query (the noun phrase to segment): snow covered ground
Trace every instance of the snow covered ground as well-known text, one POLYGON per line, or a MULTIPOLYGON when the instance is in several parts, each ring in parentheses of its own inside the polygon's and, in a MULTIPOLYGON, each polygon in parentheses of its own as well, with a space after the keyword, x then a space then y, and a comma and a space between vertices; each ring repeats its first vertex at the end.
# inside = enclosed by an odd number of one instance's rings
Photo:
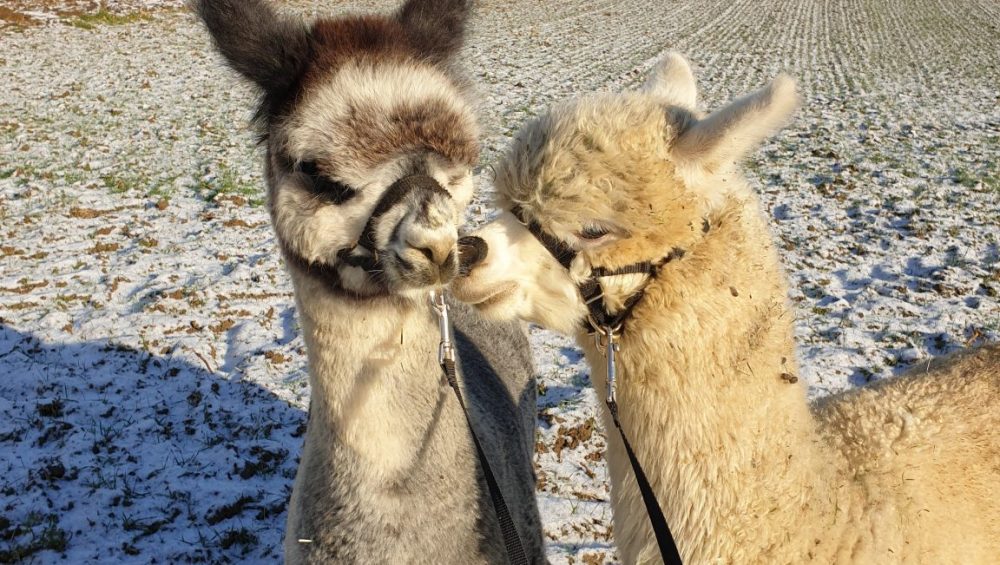
MULTIPOLYGON (((0 10, 0 126, 0 562, 133 563, 211 562, 270 563, 278 560, 287 499, 302 438, 309 393, 291 293, 262 205, 260 154, 246 125, 251 94, 220 66, 203 32, 177 2, 1 0, 0 10)), ((481 1, 464 60, 480 91, 484 137, 480 196, 469 212, 470 226, 490 218, 488 169, 522 121, 550 103, 578 92, 635 87, 664 48, 686 52, 695 67, 706 109, 755 88, 783 69, 800 78, 805 104, 792 124, 747 161, 748 174, 763 196, 792 281, 804 376, 816 396, 889 376, 926 356, 1000 338, 1000 5, 990 0, 832 1, 750 0, 576 0, 557 2, 481 1)), ((553 563, 600 563, 614 560, 602 433, 596 426, 597 406, 579 350, 569 341, 533 328, 532 340, 540 382, 538 486, 553 563)), ((394 1, 295 2, 287 9, 309 15, 390 8, 394 1)))

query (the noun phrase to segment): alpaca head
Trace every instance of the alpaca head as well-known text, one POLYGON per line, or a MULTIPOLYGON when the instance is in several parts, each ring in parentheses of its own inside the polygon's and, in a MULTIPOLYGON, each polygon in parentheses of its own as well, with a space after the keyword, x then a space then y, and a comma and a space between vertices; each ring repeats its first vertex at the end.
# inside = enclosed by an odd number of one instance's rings
MULTIPOLYGON (((484 315, 499 318, 521 318, 569 334, 579 328, 586 311, 576 286, 596 267, 616 268, 635 263, 660 260, 675 250, 684 250, 704 236, 707 218, 727 201, 749 191, 734 164, 785 121, 797 103, 793 79, 781 75, 768 86, 704 117, 696 111, 696 86, 688 63, 678 54, 668 54, 656 67, 640 92, 617 94, 593 94, 555 107, 527 125, 517 135, 509 152, 495 170, 499 205, 507 212, 475 235, 486 243, 470 264, 463 266, 468 275, 452 283, 457 298, 476 304, 484 315), (567 271, 508 210, 517 207, 523 221, 536 222, 542 230, 577 252, 567 271)), ((601 278, 605 303, 611 311, 617 310, 648 275, 634 274, 601 278)))
POLYGON ((477 127, 473 113, 463 96, 463 81, 455 76, 451 59, 460 46, 470 3, 463 0, 410 0, 394 16, 357 16, 317 20, 310 25, 277 13, 261 0, 197 0, 197 10, 229 65, 254 84, 260 96, 255 120, 267 149, 268 204, 276 234, 288 264, 297 275, 320 280, 331 292, 360 297, 394 295, 417 297, 425 289, 446 284, 457 271, 456 244, 459 215, 472 196, 471 168, 478 160, 477 127))

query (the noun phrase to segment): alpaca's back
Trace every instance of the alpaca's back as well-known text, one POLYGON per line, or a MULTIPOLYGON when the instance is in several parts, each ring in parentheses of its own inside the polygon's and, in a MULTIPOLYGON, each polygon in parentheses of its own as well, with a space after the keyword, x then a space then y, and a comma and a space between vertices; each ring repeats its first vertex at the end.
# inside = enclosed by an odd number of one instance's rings
POLYGON ((870 515, 892 516, 899 521, 901 541, 917 551, 908 554, 932 556, 963 563, 987 563, 1000 554, 1000 415, 994 411, 1000 404, 1000 343, 920 364, 904 375, 821 400, 814 407, 822 429, 833 444, 844 454, 849 482, 859 485, 870 515))

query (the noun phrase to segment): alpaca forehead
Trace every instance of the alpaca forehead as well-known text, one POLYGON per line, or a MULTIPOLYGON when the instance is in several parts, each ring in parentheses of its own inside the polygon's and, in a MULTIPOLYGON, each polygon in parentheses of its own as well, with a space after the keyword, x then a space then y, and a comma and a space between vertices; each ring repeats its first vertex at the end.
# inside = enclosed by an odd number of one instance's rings
POLYGON ((626 237, 600 250, 581 254, 589 263, 615 267, 650 259, 650 250, 666 249, 687 241, 693 225, 698 228, 703 211, 698 193, 689 186, 671 159, 670 147, 689 114, 667 105, 648 95, 594 95, 560 106, 527 127, 498 171, 497 186, 503 200, 510 204, 517 204, 550 234, 563 241, 573 241, 581 229, 596 225, 626 237))
POLYGON ((635 197, 633 191, 651 183, 663 175, 665 166, 669 164, 669 145, 675 130, 667 109, 652 98, 641 94, 620 95, 598 94, 554 107, 550 112, 523 129, 505 160, 498 168, 498 189, 502 196, 514 202, 524 203, 553 200, 572 207, 574 202, 594 204, 599 193, 605 207, 621 212, 627 207, 622 201, 635 197))
POLYGON ((621 94, 599 93, 584 97, 564 105, 555 107, 552 112, 550 143, 561 146, 575 147, 581 145, 599 153, 646 153, 666 150, 674 134, 672 116, 667 107, 646 93, 631 93, 621 94))
POLYGON ((329 19, 320 19, 313 24, 311 35, 313 39, 313 64, 305 79, 306 85, 324 75, 330 69, 336 68, 353 59, 364 57, 371 57, 385 60, 409 57, 418 58, 422 55, 411 46, 407 32, 397 20, 379 15, 361 15, 329 19))
POLYGON ((455 165, 470 167, 478 160, 478 130, 472 109, 466 104, 455 84, 436 68, 418 62, 359 58, 348 62, 329 73, 325 79, 314 82, 304 91, 286 123, 286 148, 292 159, 321 159, 336 174, 345 178, 354 175, 363 176, 374 168, 405 153, 435 153, 455 165))

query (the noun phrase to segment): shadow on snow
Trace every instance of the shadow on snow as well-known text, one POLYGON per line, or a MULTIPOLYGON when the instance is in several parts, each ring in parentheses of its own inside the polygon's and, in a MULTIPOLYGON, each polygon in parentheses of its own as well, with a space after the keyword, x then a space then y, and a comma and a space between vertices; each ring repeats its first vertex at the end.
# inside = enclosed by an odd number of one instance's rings
POLYGON ((280 559, 285 512, 305 428, 306 414, 254 383, 230 380, 180 359, 157 356, 101 341, 74 343, 48 343, 31 334, 0 324, 0 409, 5 415, 0 422, 0 498, 4 518, 0 520, 0 563, 30 558, 48 561, 62 555, 72 563, 94 562, 137 563, 166 562, 274 562, 280 559))

